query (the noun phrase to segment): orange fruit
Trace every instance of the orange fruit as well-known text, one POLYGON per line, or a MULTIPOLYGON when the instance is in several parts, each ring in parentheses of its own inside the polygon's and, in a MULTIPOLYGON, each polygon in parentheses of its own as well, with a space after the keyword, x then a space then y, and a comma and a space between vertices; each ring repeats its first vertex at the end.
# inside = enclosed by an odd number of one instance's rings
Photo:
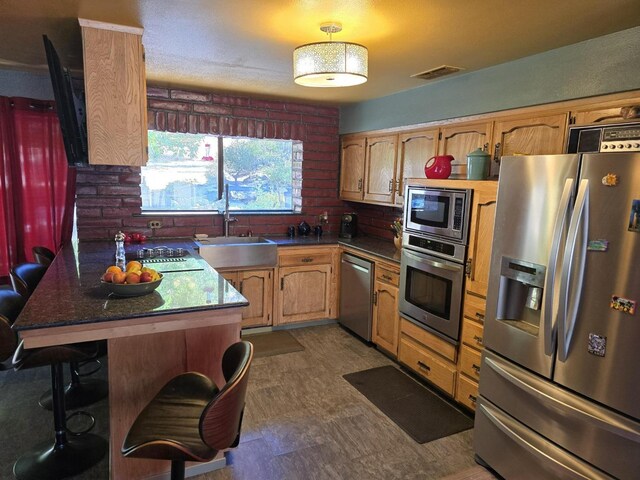
POLYGON ((105 273, 109 273, 110 272, 114 274, 118 273, 122 273, 122 269, 120 267, 116 266, 110 266, 107 268, 105 273))
POLYGON ((129 272, 130 271, 134 270, 139 272, 142 268, 142 264, 139 262, 134 260, 129 262, 126 265, 125 271, 129 272))

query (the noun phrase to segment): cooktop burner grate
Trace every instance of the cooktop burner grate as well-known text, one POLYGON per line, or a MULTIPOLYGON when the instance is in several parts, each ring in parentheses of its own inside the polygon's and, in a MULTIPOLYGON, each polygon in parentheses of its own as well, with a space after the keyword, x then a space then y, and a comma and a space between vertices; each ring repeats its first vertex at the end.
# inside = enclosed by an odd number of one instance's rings
POLYGON ((149 258, 141 259, 143 264, 150 263, 157 263, 178 262, 185 262, 187 258, 177 257, 166 257, 162 258, 149 258))

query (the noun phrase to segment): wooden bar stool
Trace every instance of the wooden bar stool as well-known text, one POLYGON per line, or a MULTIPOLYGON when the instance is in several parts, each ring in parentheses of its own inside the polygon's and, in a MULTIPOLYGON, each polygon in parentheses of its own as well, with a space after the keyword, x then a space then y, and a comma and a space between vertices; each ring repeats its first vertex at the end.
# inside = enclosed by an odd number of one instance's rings
POLYGON ((168 382, 138 416, 123 443, 122 452, 125 457, 171 460, 171 480, 183 480, 185 473, 185 461, 207 462, 214 458, 218 451, 238 446, 245 401, 249 370, 253 355, 253 345, 246 340, 231 345, 225 352, 221 363, 226 384, 220 389, 206 376, 193 372, 181 374, 168 382))

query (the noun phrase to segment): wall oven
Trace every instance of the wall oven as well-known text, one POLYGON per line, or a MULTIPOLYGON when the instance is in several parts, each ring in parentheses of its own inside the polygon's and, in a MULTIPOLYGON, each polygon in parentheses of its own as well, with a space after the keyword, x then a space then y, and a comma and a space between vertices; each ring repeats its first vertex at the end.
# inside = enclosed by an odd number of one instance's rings
POLYGON ((466 259, 469 222, 469 208, 472 192, 468 190, 436 189, 417 187, 408 187, 405 199, 405 219, 401 257, 401 271, 399 308, 401 315, 446 340, 457 344, 459 338, 464 279, 464 263, 466 259))

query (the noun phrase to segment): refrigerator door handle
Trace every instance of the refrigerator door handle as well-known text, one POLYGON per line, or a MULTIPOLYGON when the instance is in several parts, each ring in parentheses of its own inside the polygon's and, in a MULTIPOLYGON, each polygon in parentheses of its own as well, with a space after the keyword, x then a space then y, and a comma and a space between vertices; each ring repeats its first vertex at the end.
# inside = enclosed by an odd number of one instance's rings
POLYGON ((588 179, 582 179, 580 183, 573 213, 567 237, 567 242, 564 253, 560 289, 558 316, 558 341, 559 345, 558 359, 563 362, 567 359, 577 316, 580 298, 582 291, 587 249, 589 218, 589 183, 588 179), (579 261, 576 280, 572 279, 575 260, 579 261), (576 249, 578 254, 576 259, 576 249))
POLYGON ((556 292, 556 273, 560 249, 560 245, 567 220, 570 215, 571 202, 575 179, 568 178, 565 183, 554 225, 552 239, 549 256, 547 263, 547 273, 544 286, 545 296, 542 321, 543 329, 542 328, 545 355, 550 356, 554 354, 557 328, 556 320, 554 317, 554 304, 557 297, 556 292))
POLYGON ((518 371, 505 365, 502 365, 490 358, 485 358, 484 361, 487 366, 502 378, 516 387, 542 402, 551 405, 553 409, 563 415, 570 415, 581 421, 588 423, 594 427, 627 439, 640 445, 640 430, 622 422, 617 420, 613 415, 606 417, 601 416, 597 412, 586 409, 582 409, 554 395, 553 391, 549 389, 539 389, 527 382, 518 371))

